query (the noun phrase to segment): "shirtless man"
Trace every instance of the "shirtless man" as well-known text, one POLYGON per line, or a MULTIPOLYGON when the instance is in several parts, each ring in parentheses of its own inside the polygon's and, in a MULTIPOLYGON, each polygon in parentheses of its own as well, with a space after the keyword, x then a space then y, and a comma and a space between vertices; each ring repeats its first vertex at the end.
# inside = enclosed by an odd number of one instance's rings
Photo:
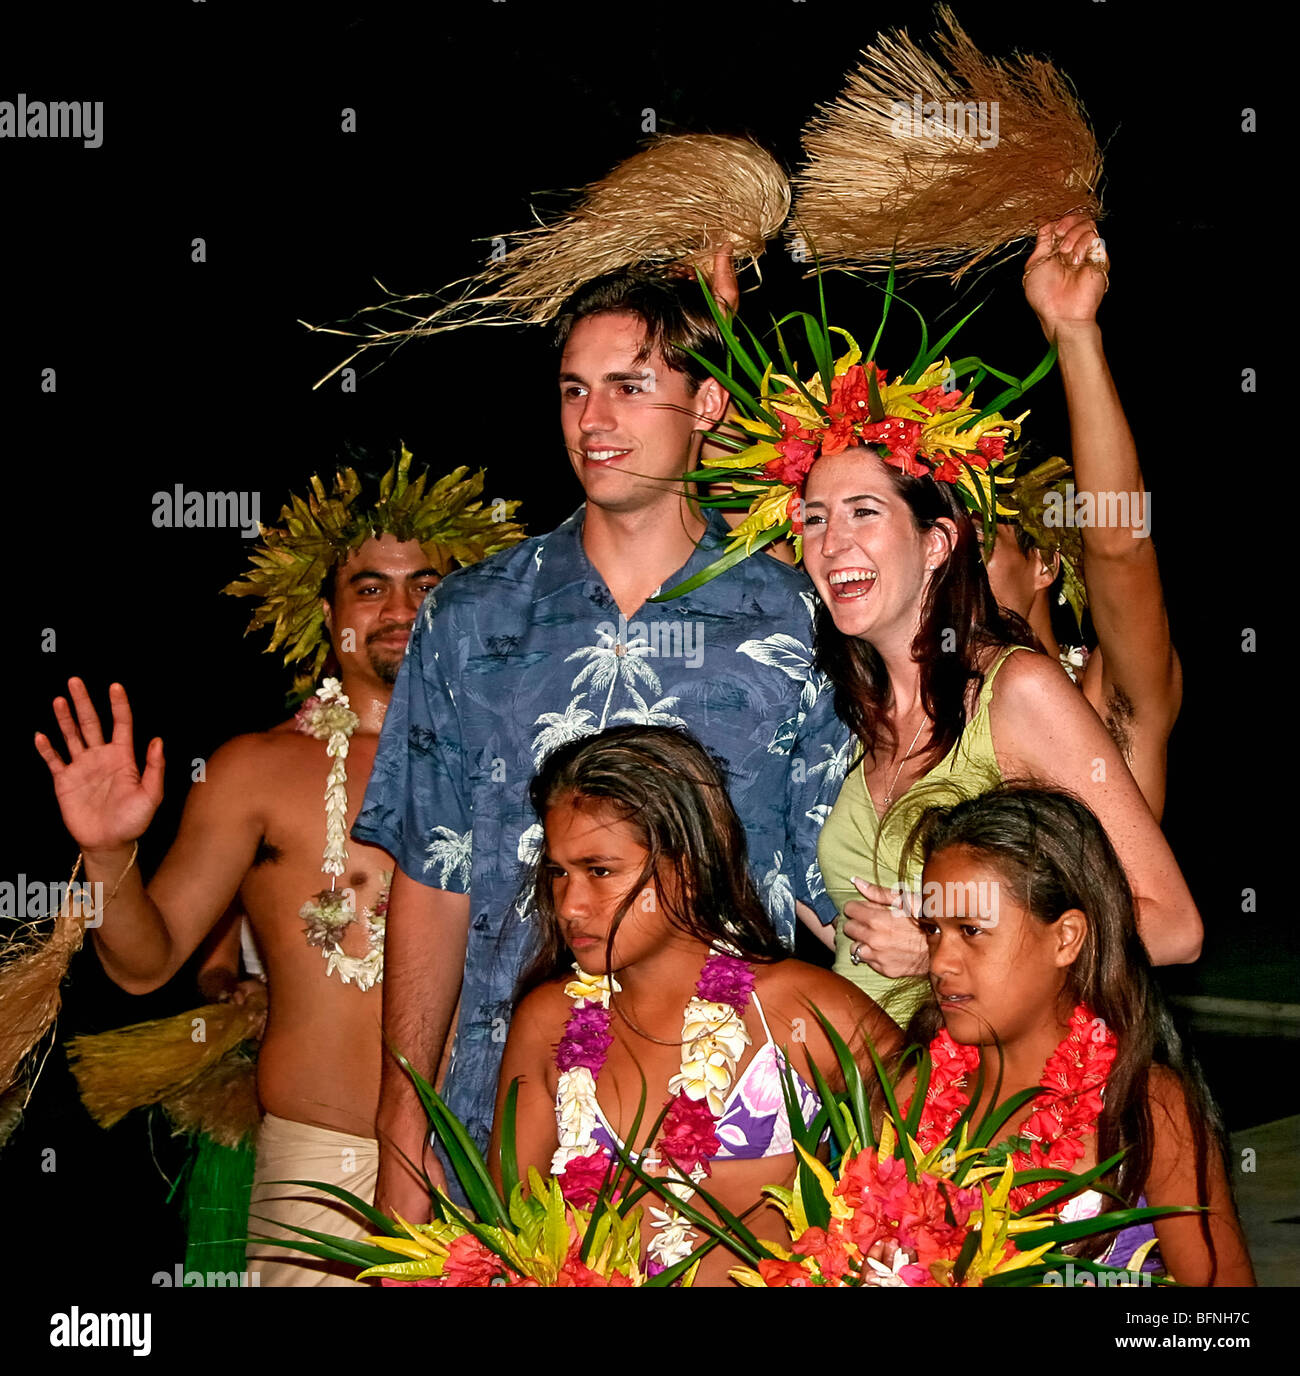
MULTIPOLYGON (((235 737, 207 762, 206 781, 191 790, 176 839, 147 889, 131 860, 133 842, 145 832, 162 798, 163 744, 157 737, 149 743, 143 774, 137 769, 130 705, 121 684, 110 685, 113 730, 107 741, 83 681, 73 678, 54 706, 68 761, 38 732, 35 745, 51 770, 64 823, 82 850, 87 879, 113 884, 127 870, 94 941, 109 976, 130 993, 147 993, 167 982, 220 921, 235 895, 251 922, 269 980, 269 1014, 258 1062, 258 1090, 266 1116, 259 1141, 257 1180, 325 1178, 369 1199, 378 1161, 374 1130, 381 1069, 381 996, 327 974, 326 952, 307 943, 299 908, 330 883, 322 868, 326 826, 322 800, 330 767, 325 741, 299 732, 293 718, 265 732, 235 737)), ((326 576, 324 620, 340 667, 341 685, 359 721, 348 741, 345 834, 359 810, 391 692, 419 606, 442 573, 418 542, 386 534, 368 539, 326 576)), ((285 1196, 310 1192, 255 1184, 249 1231, 291 1239, 293 1231, 258 1221, 258 1215, 334 1233, 361 1236, 366 1230, 324 1201, 286 1203, 285 1196)), ((382 850, 349 839, 337 889, 352 891, 355 911, 364 914, 379 902, 393 863, 382 850)), ((264 1284, 348 1285, 353 1282, 311 1264, 289 1264, 276 1249, 254 1264, 264 1284)), ((368 923, 359 919, 344 930, 339 942, 345 956, 364 957, 369 947, 368 923)), ((519 528, 502 524, 492 544, 511 544, 519 528)))

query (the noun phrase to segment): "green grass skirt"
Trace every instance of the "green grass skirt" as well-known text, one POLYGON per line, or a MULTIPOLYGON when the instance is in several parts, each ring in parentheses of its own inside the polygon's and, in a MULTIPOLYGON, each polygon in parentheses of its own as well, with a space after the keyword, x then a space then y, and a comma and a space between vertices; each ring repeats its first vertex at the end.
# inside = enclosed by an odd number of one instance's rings
POLYGON ((256 1156, 254 1138, 237 1148, 224 1147, 203 1132, 195 1135, 195 1151, 185 1188, 182 1210, 187 1232, 185 1270, 204 1271, 244 1271, 249 1206, 256 1156))

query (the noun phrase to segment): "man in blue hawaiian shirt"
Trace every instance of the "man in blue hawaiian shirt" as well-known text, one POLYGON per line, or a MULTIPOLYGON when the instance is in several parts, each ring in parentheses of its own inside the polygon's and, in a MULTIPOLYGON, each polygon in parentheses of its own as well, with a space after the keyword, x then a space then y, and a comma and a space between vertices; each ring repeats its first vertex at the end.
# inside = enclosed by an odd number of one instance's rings
MULTIPOLYGON (((717 352, 717 334, 693 283, 629 271, 598 279, 574 294, 560 318, 560 406, 565 445, 587 502, 556 530, 446 578, 424 605, 397 682, 355 836, 386 848, 397 862, 386 926, 385 1038, 427 1076, 437 1066, 459 997, 459 1017, 444 1097, 482 1147, 487 1140, 515 985, 533 938, 519 882, 542 843, 542 828, 529 806, 526 785, 545 754, 563 742, 626 722, 685 726, 727 763, 730 793, 746 829, 752 872, 779 932, 792 944, 797 902, 831 920, 816 863, 816 835, 843 778, 849 743, 809 651, 814 594, 804 574, 772 558, 750 558, 677 600, 647 603, 717 559, 726 521, 687 502, 678 478, 695 464, 704 435, 725 413, 727 394, 686 351, 717 352)), ((377 1134, 384 1149, 377 1199, 412 1220, 427 1218, 427 1195, 408 1163, 420 1164, 427 1131, 424 1114, 401 1068, 391 1058, 385 1067, 377 1134)), ((436 1179, 442 1175, 427 1148, 422 1162, 436 1179)))

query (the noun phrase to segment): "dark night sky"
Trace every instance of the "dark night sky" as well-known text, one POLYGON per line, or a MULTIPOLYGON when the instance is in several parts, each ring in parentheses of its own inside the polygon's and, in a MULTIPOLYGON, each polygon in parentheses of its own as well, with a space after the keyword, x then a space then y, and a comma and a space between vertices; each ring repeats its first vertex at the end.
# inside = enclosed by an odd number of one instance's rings
MULTIPOLYGON (((638 147, 643 108, 654 107, 660 131, 750 132, 792 166, 801 126, 883 25, 929 28, 930 6, 850 7, 824 0, 585 7, 464 0, 419 17, 383 4, 251 7, 185 2, 124 15, 117 7, 8 19, 0 99, 103 99, 106 136, 98 151, 41 142, 0 142, 4 311, 1 426, 11 566, 9 760, 12 812, 0 874, 64 878, 73 858, 30 732, 52 727, 48 703, 71 672, 85 676, 102 702, 114 677, 128 685, 141 733, 163 735, 171 764, 166 802, 140 854, 148 873, 174 830, 192 758, 276 719, 287 679, 242 631, 250 608, 216 591, 241 571, 247 547, 236 532, 154 529, 152 493, 173 487, 260 490, 264 519, 348 438, 400 436, 434 468, 486 464, 489 493, 522 497, 529 530, 547 530, 578 504, 554 417, 553 363, 545 337, 514 331, 472 332, 406 347, 347 396, 310 385, 340 359, 338 341, 308 335, 296 321, 332 322, 379 298, 373 277, 399 291, 435 288, 475 269, 486 251, 474 240, 527 225, 530 194, 590 182, 638 147), (57 368, 57 394, 39 392, 40 369, 57 368), (342 107, 357 109, 357 134, 338 131, 342 107), (193 237, 206 238, 208 262, 189 261, 193 237), (39 651, 45 627, 57 630, 57 653, 39 651)), ((1203 966, 1171 976, 1171 988, 1281 998, 1297 953, 1257 834, 1275 769, 1260 704, 1277 622, 1256 559, 1223 549, 1222 535, 1247 529, 1229 507, 1237 485, 1208 479, 1226 455, 1231 476, 1261 399, 1240 394, 1241 369, 1255 366, 1266 395, 1268 264, 1249 191, 1264 179, 1263 136, 1241 133, 1242 108, 1265 104, 1253 41, 1245 33, 1213 33, 1116 0, 977 6, 958 0, 956 14, 985 52, 1019 48, 1049 56, 1074 80, 1106 149, 1104 233, 1116 267, 1101 318, 1112 366, 1139 442, 1187 697, 1172 745, 1167 831, 1207 920, 1203 966), (1259 915, 1240 914, 1240 890, 1259 889, 1259 915), (1259 632, 1259 653, 1241 653, 1243 627, 1259 632)), ((965 344, 1016 373, 1042 354, 1042 336, 1020 293, 1018 263, 983 276, 963 304, 991 295, 965 344)), ((109 996, 80 961, 67 1012, 71 1024, 109 1026, 145 1015, 144 1002, 109 996)), ((1035 434, 1051 449, 1068 443, 1058 380, 1031 393, 1035 434)), ((770 302, 802 289, 777 247, 763 260, 770 302)), ((949 288, 930 284, 915 296, 933 316, 953 303, 949 288)), ((165 993, 147 1001, 153 1014, 185 1005, 165 993)), ((913 345, 900 319, 897 351, 913 345)))

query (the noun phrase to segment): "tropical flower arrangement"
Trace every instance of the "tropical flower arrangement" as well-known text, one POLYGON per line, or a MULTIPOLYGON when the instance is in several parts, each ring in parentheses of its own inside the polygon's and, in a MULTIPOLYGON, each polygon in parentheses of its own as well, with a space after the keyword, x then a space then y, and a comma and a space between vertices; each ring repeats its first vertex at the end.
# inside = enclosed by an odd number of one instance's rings
MULTIPOLYGON (((534 1167, 521 1180, 514 1150, 516 1086, 512 1086, 504 1106, 501 1157, 502 1190, 496 1188, 483 1157, 464 1128, 425 1079, 403 1060, 470 1205, 470 1212, 461 1211, 445 1193, 430 1186, 432 1221, 425 1225, 390 1219, 350 1191, 319 1181, 291 1181, 337 1197, 369 1222, 376 1232, 360 1241, 294 1227, 304 1240, 257 1239, 260 1245, 280 1246, 357 1268, 357 1281, 376 1279, 382 1284, 453 1288, 501 1287, 516 1288, 660 1288, 676 1284, 690 1285, 700 1256, 717 1243, 712 1240, 658 1269, 642 1266, 642 1198, 664 1183, 626 1173, 619 1161, 601 1160, 599 1171, 579 1169, 545 1181, 534 1167)), ((644 1094, 628 1140, 635 1140, 644 1114, 644 1094)), ((664 1121, 663 1113, 649 1131, 652 1142, 664 1121)))
MULTIPOLYGON (((1062 1204, 1096 1184, 1119 1163, 1122 1152, 1077 1175, 1058 1163, 1083 1155, 1079 1140, 1100 1107, 1099 1089, 1114 1055, 1113 1041, 1079 1057, 1062 1100, 1039 1106, 1026 1125, 1024 1136, 993 1143, 1008 1120, 1060 1081, 1067 1050, 1092 1047, 1076 1026, 1038 1085, 1017 1094, 973 1124, 973 1105, 980 1101, 985 1078, 978 1048, 960 1048, 965 1068, 977 1074, 970 1096, 961 1092, 951 1066, 936 1065, 930 1048, 912 1047, 903 1058, 893 1083, 871 1049, 886 1108, 879 1134, 874 1131, 864 1081, 846 1045, 822 1018, 845 1076, 846 1092, 834 1097, 818 1077, 838 1158, 830 1170, 815 1157, 820 1118, 805 1130, 792 1118, 800 1164, 794 1188, 766 1187, 790 1225, 791 1245, 745 1239, 750 1264, 730 1271, 737 1283, 753 1287, 924 1287, 1031 1286, 1068 1264, 1120 1284, 1137 1284, 1146 1246, 1123 1268, 1062 1253, 1068 1243, 1185 1210, 1171 1207, 1126 1208, 1068 1222, 1057 1219, 1062 1204), (914 1062, 917 1085, 910 1101, 900 1108, 896 1089, 914 1062)), ((942 1054, 948 1039, 942 1035, 934 1044, 942 1054)))
MULTIPOLYGON (((986 1078, 978 1048, 949 1047, 944 1036, 904 1053, 893 1080, 868 1044, 886 1110, 876 1131, 866 1083, 844 1040, 818 1012, 839 1063, 846 1089, 837 1095, 814 1064, 809 1066, 824 1107, 806 1127, 789 1068, 782 1085, 798 1164, 793 1188, 770 1184, 762 1193, 785 1215, 791 1242, 764 1240, 705 1190, 692 1143, 698 1134, 685 1122, 659 1136, 682 1097, 676 1093, 646 1134, 669 1164, 665 1176, 648 1173, 657 1162, 623 1145, 569 1156, 548 1181, 534 1167, 521 1179, 514 1150, 516 1086, 510 1088, 503 1111, 500 1192, 472 1139, 425 1079, 403 1061, 471 1206, 467 1213, 431 1186, 432 1222, 419 1225, 389 1218, 347 1190, 321 1182, 295 1181, 339 1198, 372 1224, 376 1232, 360 1242, 295 1227, 304 1241, 270 1243, 357 1267, 357 1280, 443 1288, 655 1288, 691 1284, 700 1258, 714 1246, 725 1245, 743 1264, 728 1272, 739 1285, 758 1288, 1034 1286, 1069 1265, 1107 1285, 1168 1284, 1170 1280, 1140 1275, 1149 1243, 1120 1267, 1062 1252, 1068 1244, 1194 1208, 1124 1207, 1091 1217, 1066 1218, 1061 1206, 1089 1191, 1111 1193, 1100 1181, 1119 1164, 1122 1152, 1079 1174, 1068 1167, 1084 1153, 1079 1139, 1093 1130, 1114 1043, 1088 1039, 1086 1010, 1077 1010, 1071 1032, 1037 1084, 973 1120, 986 1078), (659 1257, 642 1245, 643 1198, 672 1194, 672 1227, 698 1245, 659 1257), (1019 1136, 994 1142, 1004 1125, 1046 1091, 1061 1089, 1056 1099, 1038 1104, 1019 1136), (900 1108, 898 1089, 914 1065, 916 1090, 900 1108), (832 1143, 829 1163, 817 1159, 828 1133, 832 1143), (691 1202, 695 1194, 714 1212, 712 1218, 691 1202), (966 1073, 976 1076, 969 1094, 963 1086, 966 1073)), ((573 1040, 603 1060, 602 1029, 594 1023, 573 1040)), ((645 1112, 645 1089, 627 1141, 636 1141, 645 1112)), ((710 1113, 707 1096, 693 1102, 710 1113)), ((745 988, 727 990, 738 1001, 745 988)))
POLYGON ((820 318, 798 310, 773 321, 777 359, 743 321, 727 317, 701 277, 701 286, 728 353, 723 368, 698 353, 691 356, 728 390, 735 410, 725 426, 710 434, 710 441, 735 452, 731 464, 693 469, 683 480, 698 486, 700 505, 748 511, 744 520, 730 532, 728 550, 708 568, 659 597, 659 601, 684 594, 777 539, 792 537, 797 561, 802 555, 801 496, 808 473, 817 458, 838 454, 855 445, 873 445, 885 462, 905 473, 953 484, 969 512, 980 515, 991 541, 995 514, 1014 515, 1013 509, 997 502, 998 486, 1012 481, 994 475, 1028 412, 1009 420, 999 410, 1044 377, 1056 361, 1055 344, 1024 380, 1001 372, 973 356, 950 360, 944 351, 974 311, 963 317, 933 345, 918 311, 922 339, 911 364, 891 381, 875 357, 895 293, 891 269, 879 326, 866 356, 850 332, 829 324, 819 275, 820 318), (814 365, 812 373, 800 375, 782 331, 798 321, 814 365), (990 373, 1007 385, 989 404, 977 409, 973 391, 990 373), (836 359, 832 336, 841 336, 849 348, 836 359))

